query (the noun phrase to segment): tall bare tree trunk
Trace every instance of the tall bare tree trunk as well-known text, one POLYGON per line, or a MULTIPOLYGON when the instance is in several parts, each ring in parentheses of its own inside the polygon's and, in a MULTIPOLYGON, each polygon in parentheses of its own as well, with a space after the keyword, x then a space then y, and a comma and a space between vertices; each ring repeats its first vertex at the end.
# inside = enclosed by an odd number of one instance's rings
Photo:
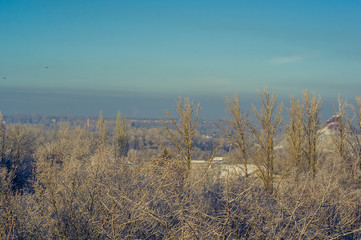
POLYGON ((105 123, 102 111, 100 111, 99 114, 99 118, 97 124, 98 133, 99 139, 99 146, 100 148, 104 148, 106 144, 108 136, 108 130, 105 124, 105 123))
POLYGON ((352 149, 353 155, 352 153, 353 159, 353 177, 354 181, 357 181, 359 177, 359 173, 361 169, 361 141, 359 136, 361 132, 361 97, 356 97, 356 102, 357 104, 356 109, 354 106, 350 105, 351 108, 353 112, 353 119, 348 119, 348 125, 351 132, 351 135, 349 145, 352 149), (355 124, 356 126, 353 125, 355 124))
POLYGON ((339 154, 342 160, 345 161, 347 157, 347 151, 346 147, 347 141, 347 135, 346 124, 347 120, 346 111, 346 105, 339 95, 338 100, 338 109, 334 111, 335 113, 335 117, 337 117, 337 130, 336 135, 334 141, 335 144, 339 154))
POLYGON ((5 121, 3 121, 3 117, 0 111, 0 159, 0 163, 3 163, 5 161, 6 149, 7 144, 6 129, 5 121))
POLYGON ((185 161, 189 173, 190 170, 192 154, 193 140, 195 134, 200 108, 199 103, 196 108, 193 103, 187 98, 183 99, 180 97, 177 103, 177 108, 176 106, 178 120, 173 118, 169 111, 164 111, 170 122, 170 126, 163 122, 163 125, 168 133, 170 140, 172 144, 177 150, 180 158, 185 161))
POLYGON ((320 121, 319 113, 321 104, 321 97, 316 98, 313 92, 310 96, 309 91, 303 91, 303 103, 305 107, 305 113, 304 124, 305 136, 306 140, 305 142, 304 151, 306 158, 308 162, 308 171, 315 175, 316 170, 316 166, 318 158, 317 152, 319 135, 318 134, 319 129, 320 121))
POLYGON ((275 108, 278 96, 277 98, 274 92, 271 95, 266 87, 263 94, 258 90, 262 105, 259 111, 254 105, 252 111, 259 123, 257 126, 249 124, 251 130, 256 140, 259 145, 258 152, 258 156, 260 157, 258 165, 261 177, 268 191, 272 194, 273 192, 274 168, 274 138, 276 129, 278 128, 282 121, 282 114, 283 104, 279 105, 277 112, 275 112, 275 108))
POLYGON ((128 134, 128 128, 127 123, 125 118, 121 118, 120 116, 120 112, 118 112, 116 122, 116 124, 113 136, 113 142, 115 158, 118 159, 122 157, 127 155, 129 149, 128 134))
POLYGON ((226 103, 228 108, 229 114, 233 119, 222 121, 230 127, 230 129, 224 129, 227 136, 235 146, 240 155, 240 162, 244 167, 244 173, 247 178, 248 176, 247 162, 248 156, 246 150, 247 146, 246 137, 246 129, 247 115, 241 112, 240 107, 239 99, 238 95, 234 95, 233 101, 226 97, 226 103))
POLYGON ((304 132, 303 123, 304 105, 298 100, 297 102, 293 96, 290 101, 290 107, 291 108, 287 109, 289 117, 289 122, 286 131, 287 146, 286 147, 290 158, 292 162, 292 167, 298 170, 301 166, 302 160, 302 154, 304 142, 304 132))

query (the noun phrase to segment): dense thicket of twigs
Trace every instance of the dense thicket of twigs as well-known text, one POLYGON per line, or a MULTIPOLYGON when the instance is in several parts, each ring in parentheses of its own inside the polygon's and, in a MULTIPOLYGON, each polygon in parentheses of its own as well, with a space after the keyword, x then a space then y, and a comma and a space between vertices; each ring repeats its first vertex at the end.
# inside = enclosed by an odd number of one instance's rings
MULTIPOLYGON (((172 119, 174 125, 162 130, 165 137, 159 140, 159 147, 134 151, 129 143, 136 135, 126 125, 126 121, 118 116, 116 132, 110 134, 101 115, 98 124, 97 131, 90 131, 85 127, 72 126, 65 122, 46 129, 42 126, 22 125, 10 125, 0 121, 0 239, 357 239, 361 238, 360 146, 357 129, 342 130, 356 122, 344 114, 344 105, 341 99, 339 109, 334 110, 342 116, 342 126, 326 141, 318 132, 321 128, 318 122, 319 101, 305 91, 303 102, 292 100, 289 112, 290 118, 283 131, 283 148, 275 147, 274 134, 282 119, 278 112, 273 113, 277 97, 265 90, 264 95, 260 93, 265 109, 254 109, 257 118, 264 127, 251 123, 246 114, 240 115, 237 96, 233 101, 227 100, 230 113, 240 116, 226 121, 230 128, 225 128, 225 141, 238 141, 239 164, 253 163, 260 167, 258 173, 247 177, 235 174, 221 175, 211 164, 196 170, 190 166, 193 136, 199 108, 193 108, 193 104, 187 99, 179 102, 180 114, 184 111, 189 111, 183 120, 172 119), (240 134, 235 134, 238 128, 240 134)), ((360 102, 359 106, 353 108, 355 118, 359 119, 360 102)), ((214 153, 208 153, 210 160, 214 153)))

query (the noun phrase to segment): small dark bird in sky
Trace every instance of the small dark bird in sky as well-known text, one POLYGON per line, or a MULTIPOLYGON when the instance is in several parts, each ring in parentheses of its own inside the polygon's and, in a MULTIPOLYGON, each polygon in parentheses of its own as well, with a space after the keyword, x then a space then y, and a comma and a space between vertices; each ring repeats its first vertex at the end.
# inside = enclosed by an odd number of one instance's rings
POLYGON ((44 67, 48 69, 48 66, 44 67))
POLYGON ((6 79, 6 77, 3 77, 3 79, 6 79))

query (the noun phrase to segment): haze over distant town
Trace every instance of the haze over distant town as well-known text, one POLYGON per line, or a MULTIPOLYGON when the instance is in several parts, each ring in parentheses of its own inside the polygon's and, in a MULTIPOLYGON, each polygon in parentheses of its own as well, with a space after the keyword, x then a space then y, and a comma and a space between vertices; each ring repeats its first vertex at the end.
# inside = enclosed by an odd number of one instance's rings
POLYGON ((360 94, 361 84, 361 34, 359 30, 361 19, 361 3, 357 1, 189 1, 28 1, 9 1, 0 1, 0 109, 3 114, 22 113, 62 114, 96 116, 101 109, 106 116, 115 116, 118 110, 127 117, 164 117, 164 109, 173 109, 177 96, 188 96, 202 107, 201 114, 204 118, 219 118, 225 115, 224 97, 238 93, 243 107, 247 108, 258 101, 257 89, 261 89, 265 86, 279 94, 280 98, 287 100, 292 95, 299 96, 304 88, 322 97, 326 109, 332 110, 332 105, 337 99, 338 94, 350 101, 360 94))

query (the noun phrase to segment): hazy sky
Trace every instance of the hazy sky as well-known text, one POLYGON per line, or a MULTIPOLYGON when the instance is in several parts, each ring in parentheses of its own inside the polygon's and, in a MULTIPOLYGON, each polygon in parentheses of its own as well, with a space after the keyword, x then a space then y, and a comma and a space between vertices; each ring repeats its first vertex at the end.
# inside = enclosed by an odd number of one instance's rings
POLYGON ((305 88, 323 96, 337 98, 337 94, 351 98, 361 94, 361 1, 331 1, 280 1, 258 0, 196 1, 120 0, 116 1, 102 0, 42 0, 0 0, 0 109, 4 112, 39 112, 92 114, 102 108, 107 109, 107 100, 120 101, 119 105, 112 103, 116 116, 116 108, 131 116, 142 116, 145 104, 150 116, 153 108, 155 116, 164 110, 165 101, 171 100, 170 107, 179 95, 219 99, 234 93, 257 96, 256 90, 267 86, 281 95, 299 94, 305 88), (98 104, 86 107, 86 99, 93 97, 98 104), (137 97, 140 102, 130 107, 137 97), (126 104, 131 111, 123 109, 126 104), (34 110, 28 110, 31 103, 34 110))

